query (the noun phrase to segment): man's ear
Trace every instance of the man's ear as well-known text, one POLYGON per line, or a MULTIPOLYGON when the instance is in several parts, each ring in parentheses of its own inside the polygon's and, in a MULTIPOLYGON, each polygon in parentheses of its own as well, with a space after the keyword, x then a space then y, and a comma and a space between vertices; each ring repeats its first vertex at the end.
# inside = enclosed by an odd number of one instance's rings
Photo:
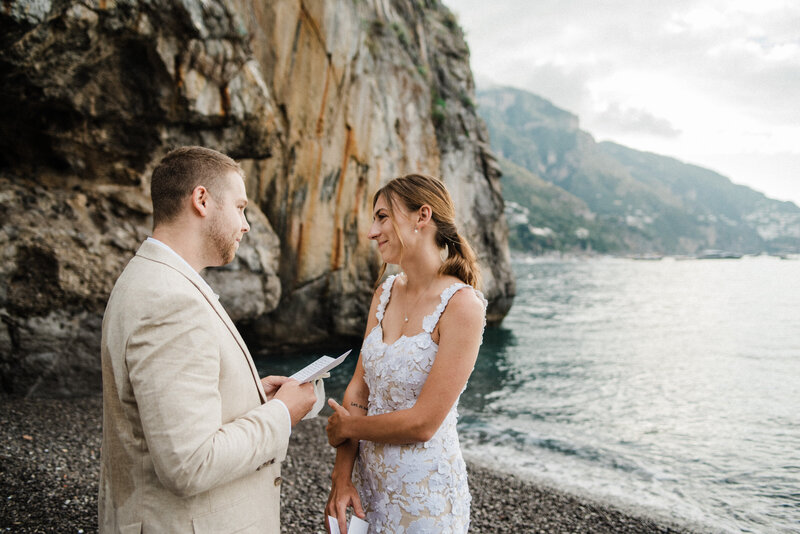
POLYGON ((192 191, 191 198, 191 204, 193 209, 199 216, 204 217, 208 214, 208 210, 209 194, 207 190, 204 186, 199 185, 192 191))

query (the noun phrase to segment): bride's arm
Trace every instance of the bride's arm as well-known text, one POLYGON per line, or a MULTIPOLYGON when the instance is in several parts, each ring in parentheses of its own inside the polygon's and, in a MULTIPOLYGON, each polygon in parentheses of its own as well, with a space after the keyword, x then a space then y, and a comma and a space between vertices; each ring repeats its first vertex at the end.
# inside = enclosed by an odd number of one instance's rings
MULTIPOLYGON (((367 407, 369 392, 368 388, 364 380, 364 374, 361 357, 360 356, 353 376, 346 390, 343 401, 350 416, 365 416, 367 412, 367 407)), ((352 470, 358 449, 358 439, 351 439, 344 443, 338 447, 334 467, 332 474, 332 478, 336 480, 351 479, 352 470)))
MULTIPOLYGON (((327 430, 330 443, 335 446, 347 440, 364 440, 382 443, 402 444, 428 441, 436 432, 463 389, 474 367, 480 345, 484 322, 484 311, 483 304, 472 291, 458 291, 451 299, 439 323, 439 349, 428 377, 413 408, 368 417, 339 407, 329 419, 327 430)), ((345 399, 345 409, 350 401, 345 399)))
MULTIPOLYGON (((335 462, 331 477, 331 488, 325 510, 327 516, 331 516, 337 519, 339 523, 340 532, 346 532, 346 509, 351 506, 358 517, 365 518, 365 514, 358 494, 352 482, 352 471, 358 451, 358 440, 350 439, 341 444, 337 449, 335 462)), ((363 369, 361 357, 359 357, 355 372, 345 393, 343 402, 349 407, 348 413, 357 416, 364 416, 367 412, 366 408, 369 392, 363 377, 363 369)))
MULTIPOLYGON (((331 477, 331 489, 325 511, 327 515, 337 518, 341 532, 346 532, 346 518, 345 514, 347 507, 352 506, 357 516, 361 518, 365 517, 359 496, 352 482, 352 471, 358 451, 358 439, 345 441, 337 449, 336 457, 331 477)), ((364 378, 364 369, 361 355, 359 355, 355 371, 346 390, 343 401, 348 413, 355 416, 364 416, 367 412, 369 390, 364 378)), ((377 324, 376 311, 382 289, 378 289, 373 298, 369 313, 365 337, 377 324)), ((328 528, 326 516, 326 529, 328 528)))

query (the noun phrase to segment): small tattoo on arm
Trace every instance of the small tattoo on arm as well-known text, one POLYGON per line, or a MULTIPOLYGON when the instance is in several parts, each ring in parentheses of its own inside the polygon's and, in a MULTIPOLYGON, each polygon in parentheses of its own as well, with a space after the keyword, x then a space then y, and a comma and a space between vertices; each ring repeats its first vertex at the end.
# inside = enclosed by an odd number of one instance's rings
POLYGON ((354 402, 351 402, 350 405, 354 407, 356 407, 365 411, 365 412, 369 410, 366 407, 354 402))

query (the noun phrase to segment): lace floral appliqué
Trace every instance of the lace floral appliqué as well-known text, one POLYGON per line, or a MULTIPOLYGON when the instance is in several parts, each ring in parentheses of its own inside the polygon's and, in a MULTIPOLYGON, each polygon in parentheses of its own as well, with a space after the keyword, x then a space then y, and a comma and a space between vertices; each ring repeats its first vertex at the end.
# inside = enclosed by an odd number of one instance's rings
MULTIPOLYGON (((466 467, 461 453, 456 427, 458 415, 456 402, 433 437, 428 442, 403 445, 393 445, 361 441, 354 479, 366 511, 371 533, 417 534, 466 533, 468 529, 471 498, 467 483, 466 467)), ((414 405, 432 367, 439 347, 430 336, 452 296, 468 284, 455 283, 442 293, 440 302, 435 311, 423 319, 423 331, 411 337, 403 336, 391 345, 384 344, 381 324, 396 275, 384 282, 376 316, 379 324, 366 336, 362 350, 365 379, 370 391, 368 415, 373 415, 410 408, 414 405)), ((476 291, 480 299, 486 304, 482 294, 476 291)))

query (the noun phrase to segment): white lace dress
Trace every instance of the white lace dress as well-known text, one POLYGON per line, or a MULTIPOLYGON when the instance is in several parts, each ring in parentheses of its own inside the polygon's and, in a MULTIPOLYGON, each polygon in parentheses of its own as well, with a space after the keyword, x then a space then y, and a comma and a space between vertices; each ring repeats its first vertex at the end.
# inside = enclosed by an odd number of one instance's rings
MULTIPOLYGON (((429 441, 402 445, 383 444, 361 440, 353 478, 366 512, 370 533, 419 534, 467 533, 469 524, 471 498, 467 482, 466 467, 461 453, 456 427, 458 414, 456 402, 433 437, 429 441)), ((432 367, 439 347, 430 336, 450 299, 459 289, 471 287, 462 283, 453 284, 442 293, 440 303, 434 312, 423 319, 423 331, 411 337, 402 336, 390 346, 383 342, 382 321, 396 275, 385 280, 377 312, 378 323, 366 337, 362 349, 365 380, 369 388, 368 415, 375 415, 413 407, 432 367)), ((476 290, 477 296, 486 304, 482 294, 476 290)))

